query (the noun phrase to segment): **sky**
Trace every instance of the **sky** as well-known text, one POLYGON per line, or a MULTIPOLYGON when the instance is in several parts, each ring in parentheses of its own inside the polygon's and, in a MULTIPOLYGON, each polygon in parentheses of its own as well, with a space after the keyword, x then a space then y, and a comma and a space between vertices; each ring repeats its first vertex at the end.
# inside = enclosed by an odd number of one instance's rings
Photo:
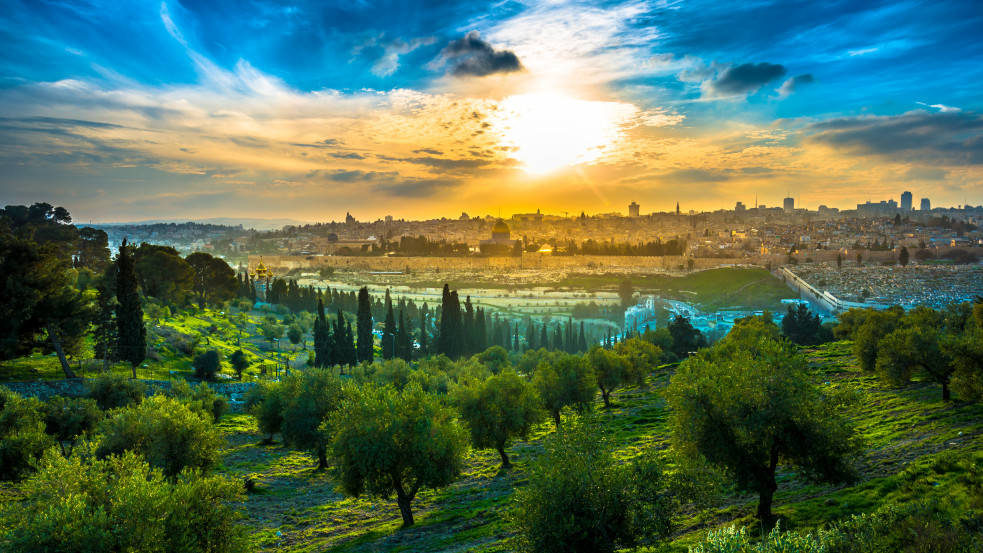
POLYGON ((737 202, 775 206, 790 194, 800 207, 851 207, 868 200, 898 199, 905 190, 938 206, 983 205, 983 6, 978 0, 882 1, 535 1, 300 0, 293 2, 234 0, 97 1, 7 0, 0 12, 0 205, 46 202, 67 207, 77 220, 98 222, 217 217, 289 218, 310 221, 393 217, 415 219, 523 212, 626 213, 628 202, 639 202, 642 212, 732 209, 737 202))

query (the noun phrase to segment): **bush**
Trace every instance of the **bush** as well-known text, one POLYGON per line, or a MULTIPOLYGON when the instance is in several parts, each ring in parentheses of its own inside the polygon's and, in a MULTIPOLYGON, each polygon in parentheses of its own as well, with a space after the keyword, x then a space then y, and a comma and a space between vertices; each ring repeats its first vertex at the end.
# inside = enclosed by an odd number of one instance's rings
POLYGON ((213 422, 218 422, 222 416, 229 410, 228 398, 215 392, 205 382, 193 387, 185 380, 172 380, 169 395, 179 400, 190 408, 213 422))
POLYGON ((0 481, 18 480, 34 471, 46 450, 54 445, 54 440, 46 434, 40 402, 34 398, 24 398, 4 387, 0 387, 0 481))
POLYGON ((212 426, 210 418, 198 412, 176 399, 158 395, 151 398, 139 405, 123 409, 101 423, 99 427, 100 440, 96 455, 100 458, 132 451, 142 454, 152 467, 163 471, 165 477, 174 478, 187 467, 206 473, 218 462, 218 449, 221 440, 218 430, 212 426))
POLYGON ((241 380, 243 373, 250 365, 250 364, 243 350, 239 349, 234 352, 230 358, 230 362, 239 380, 241 380))
POLYGON ((217 350, 212 349, 195 356, 192 365, 194 368, 194 374, 196 378, 208 380, 214 380, 216 373, 220 371, 221 365, 221 361, 217 350))
POLYGON ((146 388, 143 383, 118 374, 107 373, 97 376, 86 383, 90 397, 96 401, 99 408, 104 411, 141 403, 146 396, 146 388))
POLYGON ((56 396, 47 400, 42 407, 46 429, 46 433, 54 437, 59 443, 63 455, 70 455, 78 438, 90 434, 105 415, 99 409, 95 400, 90 398, 68 398, 56 396))
POLYGON ((678 506, 678 501, 670 489, 658 464, 649 458, 638 459, 632 464, 621 464, 615 459, 607 441, 596 426, 590 424, 562 429, 546 441, 544 453, 531 465, 527 486, 517 491, 511 518, 519 534, 520 550, 539 553, 609 552, 667 538, 672 530, 672 517, 678 506))
POLYGON ((23 487, 25 500, 15 503, 7 510, 3 526, 7 531, 0 539, 0 549, 10 552, 63 551, 80 552, 97 551, 186 552, 205 551, 217 553, 245 552, 249 550, 249 541, 245 527, 235 524, 239 513, 228 503, 242 499, 237 485, 220 477, 202 477, 186 472, 169 484, 159 470, 151 469, 145 461, 132 452, 119 457, 83 462, 80 457, 48 457, 38 474, 26 481, 23 487))

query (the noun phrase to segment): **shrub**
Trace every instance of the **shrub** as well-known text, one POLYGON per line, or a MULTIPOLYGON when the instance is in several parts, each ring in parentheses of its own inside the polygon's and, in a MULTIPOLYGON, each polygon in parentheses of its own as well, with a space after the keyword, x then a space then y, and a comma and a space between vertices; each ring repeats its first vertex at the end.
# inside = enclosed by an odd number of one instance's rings
POLYGON ((46 433, 54 437, 58 442, 64 455, 70 455, 78 438, 90 434, 105 415, 99 410, 96 400, 89 398, 68 398, 56 396, 47 400, 41 408, 44 415, 46 433))
POLYGON ((208 380, 214 380, 216 373, 221 369, 221 361, 217 350, 211 349, 203 353, 195 356, 192 364, 195 370, 194 374, 196 378, 208 380))
POLYGON ((229 502, 241 500, 237 485, 220 477, 202 477, 186 472, 169 484, 160 470, 150 468, 146 461, 131 452, 117 457, 86 461, 77 456, 66 458, 49 456, 38 474, 26 481, 23 487, 24 501, 16 502, 6 513, 4 526, 7 531, 0 539, 0 548, 11 553, 45 551, 137 551, 154 553, 207 551, 217 553, 248 552, 249 543, 245 528, 234 523, 239 515, 229 502))
POLYGON ((234 352, 230 358, 231 364, 239 380, 241 380, 243 373, 250 365, 250 364, 243 350, 239 349, 234 352))
POLYGON ((206 473, 218 462, 218 449, 221 439, 218 432, 201 412, 196 412, 177 399, 157 395, 138 405, 121 410, 102 422, 99 427, 100 440, 96 455, 100 458, 132 451, 142 454, 152 467, 162 470, 165 476, 173 478, 187 467, 206 473))
POLYGON ((33 472, 47 449, 54 445, 54 440, 46 434, 40 402, 34 398, 24 398, 4 387, 0 387, 0 481, 17 480, 33 472))
POLYGON ((562 429, 546 441, 544 453, 531 464, 527 486, 516 492, 513 511, 509 514, 519 534, 520 550, 539 553, 582 552, 609 552, 667 538, 672 530, 672 517, 678 504, 658 464, 649 458, 643 458, 629 464, 622 464, 617 461, 599 428, 591 423, 562 429))
POLYGON ((146 395, 146 388, 143 383, 118 374, 107 373, 97 376, 86 383, 90 397, 96 401, 99 408, 104 411, 141 403, 146 395))
POLYGON ((216 422, 229 410, 228 398, 214 391, 205 382, 192 387, 186 380, 171 380, 170 396, 179 400, 190 408, 209 420, 216 422))

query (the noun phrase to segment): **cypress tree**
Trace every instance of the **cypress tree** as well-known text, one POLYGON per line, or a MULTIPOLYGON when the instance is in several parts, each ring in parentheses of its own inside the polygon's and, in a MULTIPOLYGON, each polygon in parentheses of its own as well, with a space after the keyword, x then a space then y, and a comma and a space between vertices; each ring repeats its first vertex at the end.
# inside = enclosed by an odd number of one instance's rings
POLYGON ((544 321, 541 331, 539 341, 539 347, 541 348, 550 349, 550 347, 547 330, 547 326, 544 321))
POLYGON ((477 344, 475 322, 474 309, 469 296, 466 296, 465 309, 463 317, 462 331, 463 337, 463 352, 465 356, 470 356, 476 353, 476 348, 477 344))
POLYGON ((437 348, 438 353, 452 357, 451 352, 451 332, 449 327, 451 323, 449 315, 450 309, 450 293, 449 286, 446 282, 443 288, 440 311, 439 332, 437 348))
POLYGON ((562 334, 561 327, 562 323, 559 323, 556 327, 554 331, 554 341, 553 346, 556 351, 564 351, 564 347, 562 334))
POLYGON ((584 322, 581 320, 580 327, 579 344, 579 348, 578 348, 580 352, 587 352, 588 350, 587 342, 585 333, 585 329, 584 322))
POLYGON ((334 328, 333 339, 333 356, 331 360, 331 364, 337 364, 343 366, 348 365, 348 347, 346 343, 347 336, 343 324, 345 320, 342 310, 338 309, 334 328))
POLYGON ((519 352, 519 326, 518 321, 515 326, 512 347, 512 351, 519 352))
MULTIPOLYGON (((355 365, 359 362, 367 362, 371 363, 373 360, 373 345, 372 322, 371 306, 368 288, 363 286, 358 292, 357 327, 357 352, 355 365)), ((350 321, 348 325, 350 327, 350 321)))
POLYGON ((117 345, 118 352, 117 357, 131 364, 133 371, 133 378, 136 378, 136 367, 146 358, 146 330, 143 320, 143 314, 134 266, 134 260, 127 247, 127 242, 124 237, 117 256, 116 291, 118 303, 116 307, 116 314, 118 334, 117 345))
POLYGON ((460 357, 463 353, 463 325, 461 308, 457 291, 451 291, 450 298, 450 308, 448 312, 450 336, 448 341, 450 346, 451 358, 456 359, 460 357))
POLYGON ((528 349, 538 349, 538 344, 536 339, 537 335, 534 325, 530 321, 527 325, 527 337, 526 337, 528 349))
POLYGON ((424 304, 424 308, 420 310, 420 336, 419 340, 420 346, 419 353, 420 357, 428 356, 429 352, 429 347, 427 323, 428 310, 426 308, 426 304, 424 304))
POLYGON ((117 347, 118 329, 115 317, 115 294, 106 281, 108 279, 103 279, 96 285, 97 299, 97 309, 93 335, 94 341, 94 357, 103 359, 103 371, 108 373, 109 363, 117 360, 117 347))
POLYGON ((385 326, 382 337, 381 343, 382 355, 383 359, 391 359, 396 357, 396 340, 395 338, 397 329, 393 311, 393 307, 387 289, 386 300, 386 305, 385 326))
POLYGON ((407 361, 413 360, 412 359, 413 348, 410 330, 407 328, 405 315, 403 310, 400 310, 398 331, 396 337, 397 350, 399 357, 407 361))
POLYGON ((351 321, 347 321, 344 336, 344 341, 345 347, 344 354, 347 364, 351 365, 355 365, 359 363, 358 354, 356 347, 355 338, 352 329, 351 321))

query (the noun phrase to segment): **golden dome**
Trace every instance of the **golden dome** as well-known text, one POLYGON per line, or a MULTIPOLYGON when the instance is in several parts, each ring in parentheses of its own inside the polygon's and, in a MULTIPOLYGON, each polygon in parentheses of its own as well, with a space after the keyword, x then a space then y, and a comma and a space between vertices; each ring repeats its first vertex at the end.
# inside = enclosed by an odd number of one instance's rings
POLYGON ((509 234, 510 230, 509 226, 502 220, 500 220, 493 226, 492 233, 495 234, 509 234))

